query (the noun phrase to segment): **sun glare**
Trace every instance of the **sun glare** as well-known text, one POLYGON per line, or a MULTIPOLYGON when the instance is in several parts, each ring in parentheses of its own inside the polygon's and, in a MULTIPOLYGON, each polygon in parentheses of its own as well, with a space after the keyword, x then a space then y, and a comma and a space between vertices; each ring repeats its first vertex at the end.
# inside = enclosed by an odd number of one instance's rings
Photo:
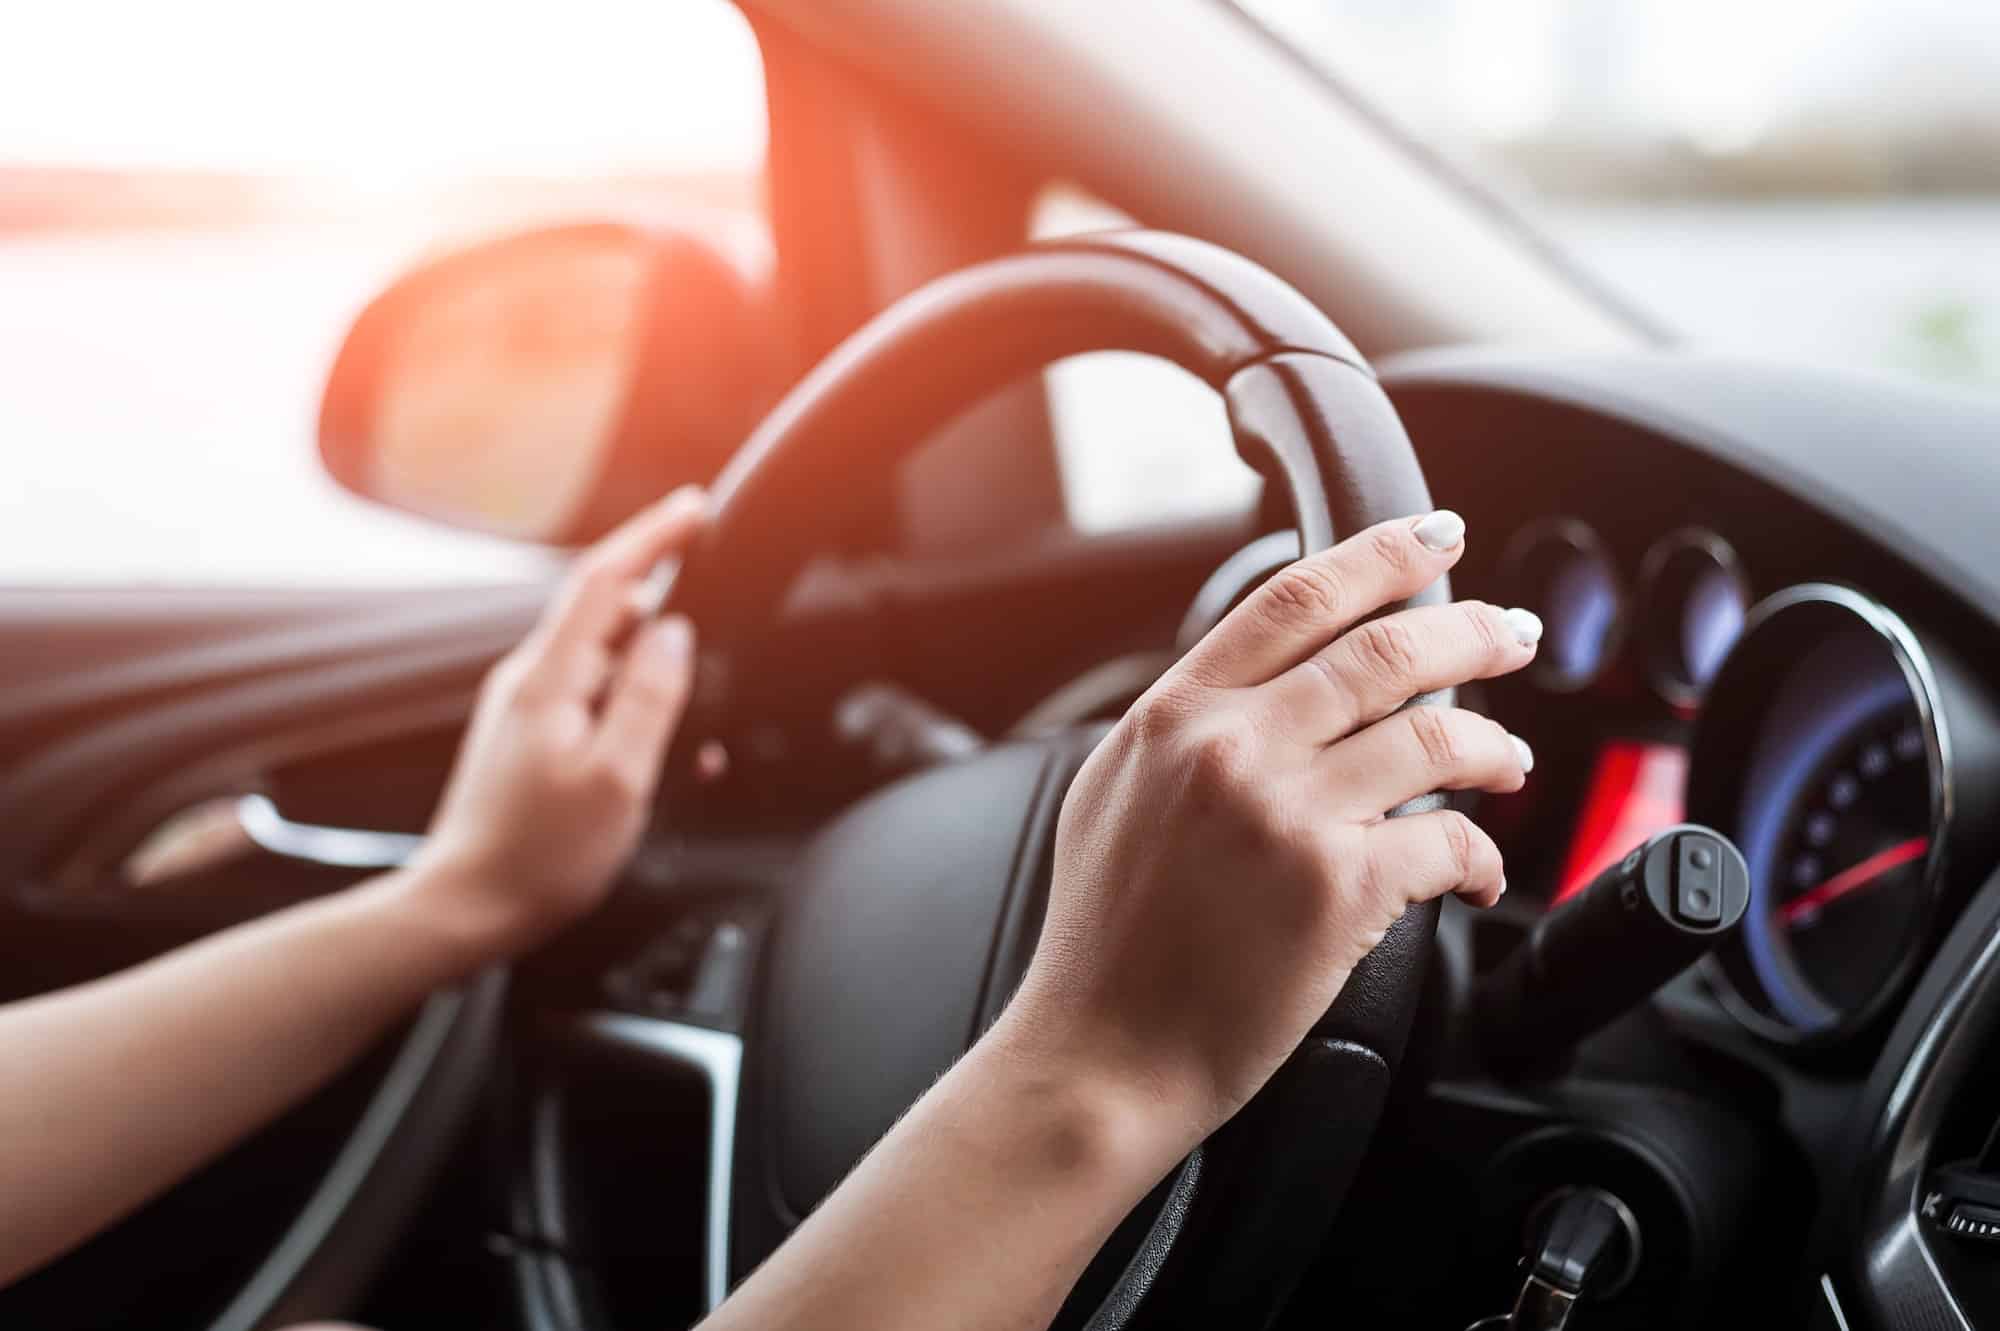
POLYGON ((583 174, 647 168, 738 169, 762 160, 765 121, 757 45, 740 13, 724 0, 693 4, 645 0, 569 0, 565 3, 375 0, 276 5, 253 0, 184 0, 156 5, 120 0, 66 0, 60 4, 18 7, 0 23, 0 162, 113 168, 156 167, 334 178, 368 192, 402 189, 442 174, 583 174))

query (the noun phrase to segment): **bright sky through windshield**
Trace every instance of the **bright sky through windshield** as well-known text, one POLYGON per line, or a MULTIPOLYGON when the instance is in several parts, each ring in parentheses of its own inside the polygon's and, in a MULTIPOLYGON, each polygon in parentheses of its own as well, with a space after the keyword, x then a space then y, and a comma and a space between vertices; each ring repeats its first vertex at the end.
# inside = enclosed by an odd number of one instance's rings
POLYGON ((1735 149, 1787 117, 1830 105, 1865 103, 1873 114, 1891 117, 1928 114, 1944 103, 1991 106, 2000 68, 2000 5, 1990 0, 1243 0, 1244 5, 1422 129, 1498 139, 1541 131, 1565 117, 1588 114, 1618 119, 1605 128, 1678 135, 1711 150, 1735 149))
POLYGON ((738 168, 761 161, 764 135, 760 58, 746 24, 728 7, 655 0, 366 0, 303 4, 248 0, 64 0, 16 7, 0 24, 0 164, 185 167, 337 177, 350 184, 392 184, 437 173, 538 172, 569 175, 632 168, 738 168))

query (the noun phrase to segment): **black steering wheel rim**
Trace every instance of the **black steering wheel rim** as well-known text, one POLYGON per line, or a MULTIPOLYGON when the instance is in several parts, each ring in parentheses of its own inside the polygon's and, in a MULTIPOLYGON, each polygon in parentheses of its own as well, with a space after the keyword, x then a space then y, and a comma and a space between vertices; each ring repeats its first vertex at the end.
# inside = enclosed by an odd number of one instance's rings
MULTIPOLYGON (((1103 349, 1155 354, 1196 375, 1224 397, 1239 453, 1290 494, 1305 554, 1373 522, 1428 510, 1430 498, 1405 430, 1363 358, 1323 313, 1281 280, 1243 257, 1189 237, 1142 231, 1108 233, 1031 248, 939 279, 882 312, 805 377, 750 438, 715 483, 715 518, 676 582, 671 603, 704 626, 701 707, 726 699, 737 653, 778 611, 782 597, 836 520, 827 503, 858 470, 886 470, 949 418, 1022 375, 1069 356, 1103 349)), ((1268 1325, 1316 1248, 1372 1134, 1413 1018, 1437 917, 1436 905, 1410 910, 1352 976, 1331 1010, 1261 1095, 1179 1171, 1160 1213, 1089 1320, 1094 1331, 1174 1325, 1228 1306, 1236 1325, 1268 1325)), ((704 732, 700 711, 683 733, 693 742, 704 732)), ((1442 580, 1419 600, 1446 599, 1442 580)))

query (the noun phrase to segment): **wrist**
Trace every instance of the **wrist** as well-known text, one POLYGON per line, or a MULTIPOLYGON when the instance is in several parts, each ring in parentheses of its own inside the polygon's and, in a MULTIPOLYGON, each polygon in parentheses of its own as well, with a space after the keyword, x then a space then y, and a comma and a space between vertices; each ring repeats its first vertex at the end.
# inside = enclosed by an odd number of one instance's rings
POLYGON ((378 881, 383 900, 399 928, 409 931, 446 978, 458 978, 525 948, 534 932, 520 909, 502 894, 491 891, 490 876, 476 865, 426 849, 407 865, 378 881))
POLYGON ((1038 1122, 1056 1151, 1085 1173, 1094 1173, 1126 1196, 1125 1205, 1134 1204, 1204 1138, 1206 1130, 1169 1081, 1149 1074, 1139 1061, 1118 1058, 1070 1035, 1057 1024, 1038 1020, 1031 1006, 1016 1001, 969 1054, 1004 1098, 1030 1107, 1027 1121, 1038 1122))

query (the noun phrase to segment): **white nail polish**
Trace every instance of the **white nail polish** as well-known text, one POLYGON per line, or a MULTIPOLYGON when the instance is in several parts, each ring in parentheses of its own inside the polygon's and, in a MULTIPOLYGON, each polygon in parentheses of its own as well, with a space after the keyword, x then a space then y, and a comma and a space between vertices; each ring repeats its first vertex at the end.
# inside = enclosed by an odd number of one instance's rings
POLYGON ((1510 734, 1510 738, 1515 748, 1520 765, 1524 773, 1532 772, 1534 765, 1534 755, 1530 746, 1518 736, 1510 734))
POLYGON ((634 618, 644 620, 656 616, 664 604, 672 588, 679 566, 679 558, 668 558, 660 561, 651 569, 645 578, 632 585, 627 594, 626 607, 634 618))
POLYGON ((1543 634, 1543 624, 1539 616, 1526 609, 1517 607, 1506 610, 1503 616, 1509 629, 1519 644, 1525 646, 1532 646, 1539 642, 1543 634))
POLYGON ((1427 515, 1416 523, 1413 530, 1420 543, 1434 551, 1443 552, 1457 547, 1464 539, 1466 524, 1460 515, 1448 509, 1439 509, 1427 515))
POLYGON ((678 664, 692 654, 692 630, 687 618, 679 615, 672 615, 660 621, 648 636, 650 647, 662 660, 678 664))

